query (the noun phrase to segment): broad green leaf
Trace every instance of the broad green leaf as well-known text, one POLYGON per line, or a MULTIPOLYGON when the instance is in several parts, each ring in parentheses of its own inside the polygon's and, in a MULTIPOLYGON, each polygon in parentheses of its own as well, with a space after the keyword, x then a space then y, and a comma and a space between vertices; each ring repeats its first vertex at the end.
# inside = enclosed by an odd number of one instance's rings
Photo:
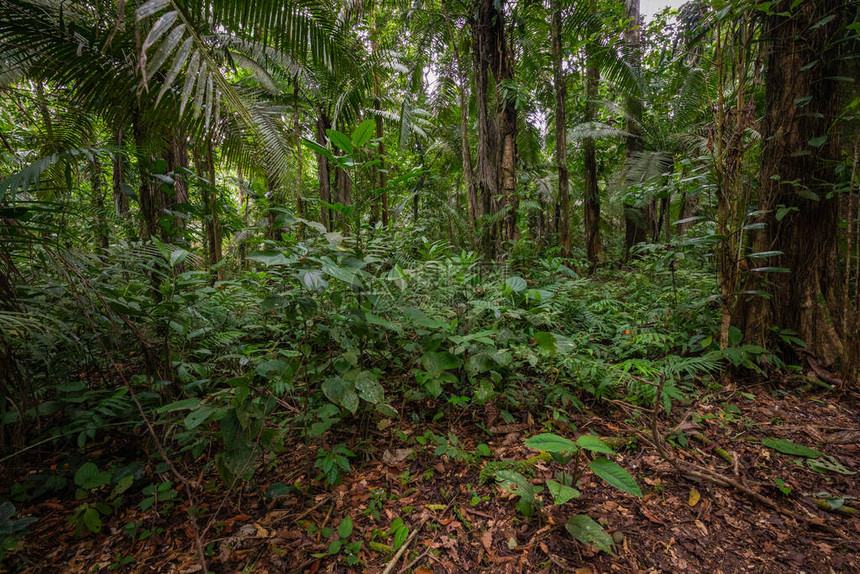
POLYGON ((302 142, 303 146, 315 152, 332 161, 336 161, 336 159, 332 152, 325 147, 311 140, 302 137, 302 142))
POLYGON ((203 424, 211 415, 215 413, 217 409, 214 406, 204 405, 199 408, 191 412, 186 416, 184 421, 187 429, 191 430, 203 424))
POLYGON ((505 283, 513 292, 522 292, 527 288, 527 284, 525 280, 521 277, 515 275, 507 279, 505 283))
POLYGON ((406 525, 401 525, 395 532, 393 541, 392 546, 395 550, 399 549, 407 539, 409 534, 409 529, 406 525))
POLYGON ((534 338, 540 348, 548 352, 552 355, 554 355, 556 351, 556 337, 550 332, 539 331, 534 333, 534 338))
POLYGON ((853 475, 857 473, 848 469, 831 456, 825 455, 826 456, 815 460, 811 459, 806 459, 807 466, 814 471, 822 473, 830 472, 834 472, 845 475, 853 475))
POLYGON ((338 534, 340 538, 345 540, 352 534, 353 530, 353 522, 350 516, 348 514, 343 520, 338 527, 338 534))
POLYGON ((362 287, 362 282, 358 274, 358 270, 348 267, 342 267, 331 264, 327 264, 323 266, 323 272, 350 285, 357 287, 362 287))
POLYGON ((369 371, 361 371, 355 381, 355 387, 360 397, 364 400, 373 404, 378 404, 384 402, 384 389, 378 381, 373 373, 369 371))
POLYGON ((179 410, 194 409, 200 405, 201 401, 199 398, 190 398, 173 402, 158 408, 156 412, 160 414, 179 410))
POLYGON ((326 133, 333 145, 342 150, 347 154, 351 154, 353 150, 352 140, 345 134, 339 131, 332 129, 327 129, 326 133))
POLYGON ((495 473, 495 478, 507 488, 511 490, 511 485, 515 486, 515 493, 519 495, 520 499, 517 504, 517 509, 528 518, 534 513, 534 497, 536 490, 534 486, 521 474, 513 471, 502 470, 495 473))
POLYGON ((85 526, 90 532, 97 533, 101 531, 102 523, 99 512, 94 508, 87 508, 82 519, 85 526))
POLYGON ((536 450, 545 451, 551 453, 561 453, 563 452, 574 453, 578 452, 579 448, 576 443, 566 438, 550 433, 542 433, 524 441, 525 446, 536 450))
POLYGON ((322 390, 326 397, 333 403, 341 406, 354 414, 357 410, 359 402, 359 398, 354 389, 354 384, 340 377, 331 377, 322 383, 322 390))
POLYGON ((271 250, 269 251, 259 251, 248 254, 247 259, 263 263, 268 266, 289 264, 290 262, 284 255, 284 254, 278 251, 271 250))
POLYGON ((824 454, 820 451, 780 438, 768 438, 761 441, 764 446, 765 446, 786 454, 808 458, 818 458, 824 454))
POLYGON ((86 462, 77 470, 74 479, 75 484, 81 488, 87 490, 91 490, 105 485, 110 482, 112 475, 110 472, 99 472, 97 465, 91 462, 86 462))
POLYGON ((587 515, 581 514, 569 519, 566 525, 566 530, 578 541, 586 545, 605 552, 609 554, 613 554, 614 542, 611 536, 604 530, 602 526, 587 515))
POLYGON ((444 371, 456 369, 462 366, 463 362, 460 358, 448 352, 425 352, 422 356, 420 360, 423 368, 429 372, 435 377, 439 377, 444 371))
POLYGON ((641 497, 642 493, 640 488, 631 475, 624 469, 616 463, 604 457, 598 457, 593 460, 589 466, 594 473, 612 486, 630 494, 641 497))
POLYGON ((373 136, 375 131, 375 119, 367 119, 357 126, 352 135, 352 143, 355 148, 359 148, 366 144, 373 136))
POLYGON ((580 448, 594 452, 604 453, 613 455, 616 454, 612 449, 598 438, 592 435, 586 435, 579 436, 576 443, 580 448))
POLYGON ((581 493, 576 489, 570 486, 565 485, 549 478, 546 482, 549 490, 553 498, 556 505, 561 505, 570 500, 579 497, 581 493))

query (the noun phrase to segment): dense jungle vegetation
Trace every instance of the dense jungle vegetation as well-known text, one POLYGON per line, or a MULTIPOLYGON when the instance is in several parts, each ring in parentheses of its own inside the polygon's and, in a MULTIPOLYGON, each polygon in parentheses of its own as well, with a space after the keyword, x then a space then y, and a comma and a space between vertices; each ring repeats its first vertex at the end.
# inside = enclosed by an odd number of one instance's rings
POLYGON ((860 172, 860 4, 854 0, 699 0, 645 15, 639 0, 419 0, 404 3, 343 0, 0 0, 0 572, 456 572, 860 571, 857 471, 860 467, 860 172))

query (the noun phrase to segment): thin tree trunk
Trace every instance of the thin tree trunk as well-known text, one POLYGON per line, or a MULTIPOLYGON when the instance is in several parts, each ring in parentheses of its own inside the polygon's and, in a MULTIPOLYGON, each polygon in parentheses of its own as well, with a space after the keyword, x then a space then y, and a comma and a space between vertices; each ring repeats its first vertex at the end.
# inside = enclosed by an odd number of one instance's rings
POLYGON ((477 227, 477 221, 484 215, 478 196, 478 190, 474 180, 473 165, 471 155, 469 131, 469 108, 468 73, 460 50, 457 44, 457 40, 446 0, 442 4, 456 64, 457 74, 458 93, 460 112, 460 128, 462 169, 465 180, 468 206, 468 220, 470 232, 474 232, 477 227))
MULTIPOLYGON (((187 206, 189 201, 187 183, 181 170, 188 168, 188 153, 187 140, 179 127, 170 132, 167 142, 168 147, 167 160, 167 171, 174 181, 172 195, 164 194, 164 208, 174 212, 177 206, 187 206)), ((177 216, 171 219, 170 227, 163 229, 162 236, 165 241, 172 242, 185 230, 186 224, 182 217, 177 216)))
MULTIPOLYGON (((208 262, 211 269, 222 261, 222 232, 218 210, 217 191, 215 185, 216 171, 213 148, 211 138, 206 138, 206 165, 208 169, 208 176, 211 188, 204 193, 207 215, 205 230, 207 238, 208 254, 208 262)), ((218 281, 224 281, 224 270, 219 266, 214 272, 214 278, 218 281)))
MULTIPOLYGON (((335 174, 336 196, 336 202, 343 206, 347 206, 351 205, 351 186, 352 182, 348 173, 340 167, 335 167, 335 174)), ((344 233, 348 233, 350 229, 350 221, 348 217, 342 213, 335 213, 335 219, 340 225, 341 229, 344 233)))
POLYGON ((110 231, 105 212, 105 192, 102 180, 102 167, 100 159, 96 156, 90 164, 90 179, 93 197, 93 205, 95 209, 97 218, 96 238, 98 246, 106 250, 109 246, 110 231))
MULTIPOLYGON (((625 261, 629 255, 629 251, 634 245, 647 241, 649 228, 652 232, 655 225, 656 210, 652 200, 646 207, 624 205, 625 225, 625 261)), ((637 70, 641 69, 641 27, 640 0, 625 0, 625 15, 629 23, 624 33, 625 45, 631 65, 637 70)), ((629 117, 626 123, 626 131, 630 134, 626 141, 626 157, 628 166, 634 157, 644 149, 638 122, 642 116, 642 103, 640 99, 633 96, 628 96, 625 103, 629 117)))
MULTIPOLYGON (((373 85, 373 108, 375 112, 374 117, 376 138, 378 139, 377 152, 378 165, 373 168, 372 179, 377 190, 383 190, 387 185, 387 174, 385 170, 385 147, 382 139, 384 135, 383 124, 383 119, 381 115, 382 106, 381 85, 378 71, 374 70, 373 85)), ((371 226, 375 225, 380 216, 384 228, 389 229, 389 200, 387 191, 382 191, 372 197, 371 208, 371 226)), ((371 9, 370 26, 371 53, 375 56, 378 51, 378 43, 373 10, 371 9)))
MULTIPOLYGON (((305 218, 303 191, 304 176, 303 169, 303 148, 301 140, 301 131, 299 97, 300 88, 299 84, 298 75, 293 80, 293 89, 294 121, 293 127, 296 149, 296 158, 297 164, 296 175, 295 194, 297 214, 301 218, 305 218)), ((300 225, 299 230, 302 230, 300 225)))
MULTIPOLYGON (((594 138, 589 137, 583 139, 584 175, 584 218, 586 253, 592 269, 605 262, 605 255, 599 230, 600 208, 599 191, 597 177, 596 151, 594 138)), ((593 122, 596 118, 599 76, 599 68, 592 52, 595 48, 590 45, 586 47, 587 56, 586 105, 585 122, 593 122)))
POLYGON ((129 203, 128 196, 125 191, 126 180, 125 167, 125 156, 123 152, 124 142, 124 130, 121 128, 116 131, 115 146, 119 148, 113 159, 112 182, 114 204, 116 215, 123 218, 127 218, 129 213, 129 203))
MULTIPOLYGON (((330 208, 326 204, 331 204, 331 182, 329 164, 329 160, 321 154, 317 154, 317 164, 320 200, 322 204, 321 207, 321 222, 327 230, 331 231, 333 227, 330 208)), ((324 146, 326 138, 326 130, 330 128, 330 121, 325 111, 321 107, 318 112, 316 127, 316 132, 317 142, 324 146)))
POLYGON ((556 99, 555 116, 556 163, 558 177, 558 198, 561 217, 559 224, 559 243, 561 247, 561 256, 566 259, 572 256, 571 243, 569 178, 567 156, 567 129, 566 114, 567 96, 566 81, 564 71, 564 58, 562 40, 561 4, 560 0, 552 0, 551 8, 552 12, 552 43, 554 62, 554 68, 553 79, 556 99))

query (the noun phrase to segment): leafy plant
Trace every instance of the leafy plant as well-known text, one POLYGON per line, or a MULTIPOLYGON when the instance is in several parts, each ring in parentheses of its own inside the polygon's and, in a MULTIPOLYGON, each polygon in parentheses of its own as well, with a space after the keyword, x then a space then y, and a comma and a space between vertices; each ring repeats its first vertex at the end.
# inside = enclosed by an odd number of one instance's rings
POLYGON ((20 547, 22 543, 22 539, 29 533, 28 527, 32 524, 36 522, 39 518, 31 517, 13 519, 16 513, 15 507, 11 502, 5 501, 0 504, 0 564, 7 557, 15 553, 20 547))
POLYGON ((320 469, 321 473, 318 478, 324 478, 329 485, 333 485, 338 484, 341 480, 343 475, 350 472, 351 468, 348 457, 354 457, 356 454, 349 450, 344 444, 340 443, 331 448, 331 450, 326 450, 321 448, 317 450, 317 459, 315 463, 315 467, 320 469))

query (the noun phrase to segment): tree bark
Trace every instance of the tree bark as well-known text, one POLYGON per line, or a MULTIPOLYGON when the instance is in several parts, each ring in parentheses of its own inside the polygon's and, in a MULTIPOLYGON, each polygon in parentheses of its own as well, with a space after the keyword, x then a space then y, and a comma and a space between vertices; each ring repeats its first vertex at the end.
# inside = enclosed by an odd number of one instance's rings
POLYGON ((129 213, 129 203, 128 196, 125 191, 126 180, 125 167, 125 156, 123 152, 124 142, 124 130, 121 128, 116 131, 115 144, 117 148, 119 148, 113 159, 112 180, 113 198, 116 215, 123 218, 127 218, 129 213))
MULTIPOLYGON (((170 129, 167 139, 167 172, 173 180, 172 192, 164 193, 164 209, 174 211, 177 206, 187 206, 189 201, 187 181, 180 170, 187 169, 189 164, 187 139, 182 132, 181 128, 170 129)), ((165 241, 174 242, 186 227, 185 219, 179 216, 175 216, 170 221, 170 226, 162 229, 162 236, 165 241)))
MULTIPOLYGON (((625 260, 634 245, 647 241, 648 237, 648 230, 654 231, 656 215, 656 209, 652 201, 644 207, 624 205, 625 231, 625 260)), ((631 65, 638 71, 641 67, 641 25, 640 0, 625 0, 625 15, 629 23, 624 33, 625 47, 631 65)), ((628 96, 625 101, 628 117, 626 124, 626 131, 630 134, 626 140, 626 158, 629 165, 633 157, 644 150, 638 122, 642 116, 642 103, 640 99, 634 96, 628 96)))
POLYGON ((98 246, 105 250, 109 247, 110 230, 105 213, 105 192, 102 181, 102 167, 100 159, 96 156, 90 164, 90 179, 93 197, 92 198, 97 218, 96 238, 98 246))
POLYGON ((779 251, 783 254, 766 258, 766 265, 788 268, 791 273, 767 273, 767 281, 758 273, 749 273, 747 288, 765 291, 770 297, 749 297, 739 307, 735 324, 742 328, 747 341, 762 345, 769 336, 772 326, 795 331, 807 344, 806 350, 826 365, 842 369, 845 375, 855 378, 859 355, 857 311, 844 297, 837 240, 838 202, 833 190, 839 178, 834 169, 841 159, 839 132, 835 127, 840 111, 840 45, 849 6, 841 0, 822 0, 801 3, 793 8, 791 0, 783 0, 772 7, 773 13, 767 17, 762 36, 766 45, 765 112, 762 130, 763 151, 761 161, 759 207, 765 227, 755 232, 752 249, 757 252, 779 251))
MULTIPOLYGON (((317 153, 317 165, 319 188, 320 201, 322 202, 321 208, 321 222, 329 232, 332 230, 332 221, 330 208, 326 205, 331 203, 331 185, 329 161, 325 156, 317 153)), ((325 109, 319 108, 318 113, 316 127, 316 134, 317 142, 321 145, 325 145, 326 137, 326 130, 330 128, 331 124, 325 109)))
MULTIPOLYGON (((599 229, 600 209, 599 191, 597 177, 596 151, 594 138, 589 137, 583 139, 584 171, 584 218, 586 253, 592 270, 606 260, 599 229)), ((596 117, 597 105, 595 101, 598 96, 599 68, 593 54, 594 46, 588 45, 586 49, 587 56, 586 105, 585 122, 593 122, 596 117)))
MULTIPOLYGON (((207 258, 210 268, 221 262, 222 258, 222 245, 223 241, 218 206, 217 190, 215 186, 216 170, 213 145, 210 137, 206 137, 206 158, 205 162, 208 173, 209 185, 204 187, 203 197, 206 210, 206 218, 204 226, 204 230, 207 240, 207 258)), ((216 281, 223 281, 225 277, 223 268, 218 268, 213 272, 213 276, 216 281)))
MULTIPOLYGON (((567 128, 566 113, 567 97, 566 80, 564 72, 564 57, 562 41, 562 10, 560 0, 552 0, 551 6, 552 14, 552 25, 553 73, 553 81, 555 89, 556 104, 555 109, 555 124, 556 164, 558 179, 558 197, 561 219, 559 223, 559 241, 562 258, 570 258, 572 254, 571 242, 569 178, 567 155, 567 128)), ((592 156, 593 154, 593 139, 592 141, 592 156)))
POLYGON ((472 43, 478 130, 477 181, 484 213, 493 214, 505 210, 500 222, 485 228, 483 240, 485 254, 489 259, 500 255, 500 245, 503 240, 516 240, 516 220, 518 205, 516 190, 516 111, 513 101, 502 84, 513 79, 513 55, 506 42, 504 13, 495 0, 475 0, 473 7, 474 18, 469 18, 472 29, 472 43), (495 113, 491 115, 489 100, 491 86, 495 96, 495 113))
POLYGON ((299 84, 298 75, 293 80, 293 89, 294 121, 293 127, 296 149, 296 160, 297 164, 296 175, 296 180, 294 192, 296 200, 297 215, 301 218, 305 217, 304 209, 303 168, 303 148, 301 140, 301 131, 299 97, 300 88, 299 84))
MULTIPOLYGON (((378 139, 377 152, 378 165, 373 168, 374 196, 371 202, 371 227, 375 224, 380 217, 384 228, 389 229, 389 200, 387 191, 378 192, 377 190, 383 190, 387 185, 387 174, 385 170, 385 147, 382 139, 384 134, 383 125, 383 119, 380 113, 382 108, 381 84, 378 72, 375 68, 373 76, 373 108, 376 112, 374 116, 376 138, 378 139)), ((371 8, 370 29, 371 53, 375 56, 378 51, 378 43, 373 8, 371 8)))
POLYGON ((461 152, 462 168, 465 183, 468 206, 468 218, 469 228, 473 233, 477 226, 477 222, 484 214, 478 198, 478 189, 475 182, 471 154, 469 132, 469 107, 468 74, 461 52, 457 44, 457 40, 446 0, 442 4, 450 38, 450 42, 454 55, 456 64, 460 119, 461 152))

